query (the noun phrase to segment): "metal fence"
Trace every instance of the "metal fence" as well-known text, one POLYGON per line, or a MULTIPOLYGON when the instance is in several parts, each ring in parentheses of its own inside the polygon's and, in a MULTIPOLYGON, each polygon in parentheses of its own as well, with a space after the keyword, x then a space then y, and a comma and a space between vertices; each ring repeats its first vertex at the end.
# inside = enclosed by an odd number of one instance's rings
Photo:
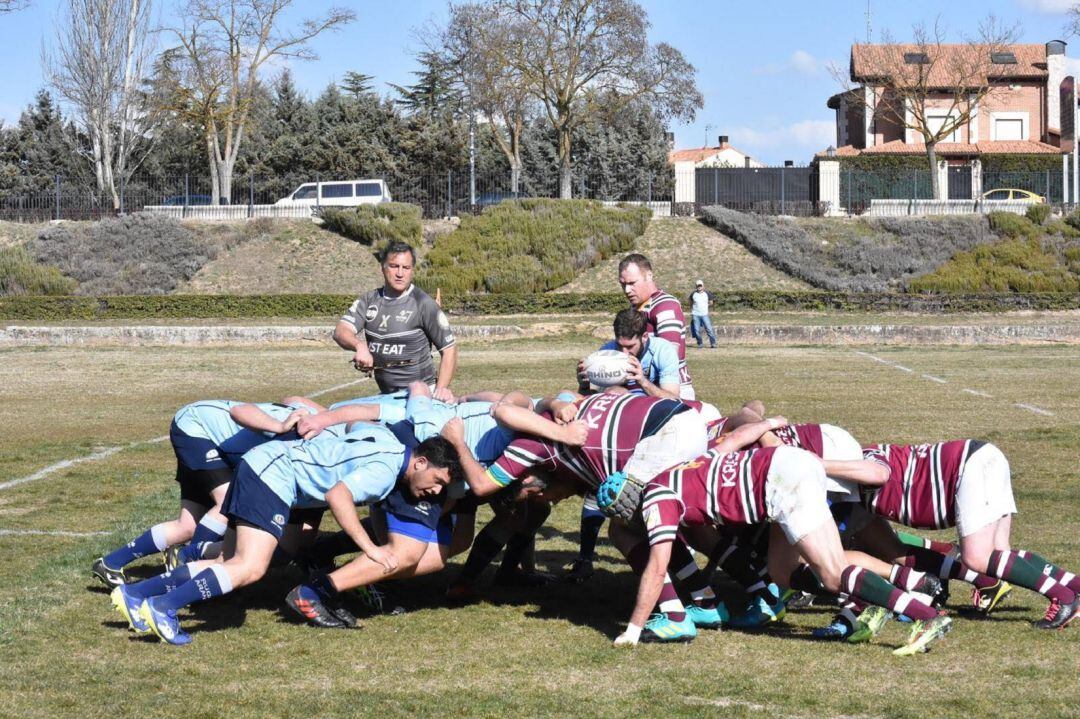
POLYGON ((759 214, 802 215, 817 214, 818 202, 818 176, 816 166, 781 166, 777 167, 739 168, 699 168, 695 170, 694 185, 694 201, 696 206, 720 205, 732 209, 759 214))

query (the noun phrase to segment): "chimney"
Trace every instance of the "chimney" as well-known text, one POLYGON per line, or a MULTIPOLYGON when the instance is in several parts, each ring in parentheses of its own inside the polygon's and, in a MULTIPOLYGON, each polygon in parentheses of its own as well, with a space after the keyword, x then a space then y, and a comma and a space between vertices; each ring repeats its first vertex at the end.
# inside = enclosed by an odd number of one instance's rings
POLYGON ((784 167, 794 167, 794 161, 792 160, 785 160, 784 163, 784 167))
POLYGON ((747 157, 744 157, 744 164, 745 168, 750 168, 751 166, 751 159, 749 156, 745 156, 747 157))
MULTIPOLYGON (((1066 42, 1061 40, 1054 40, 1046 43, 1046 55, 1048 75, 1046 92, 1047 102, 1047 125, 1055 125, 1059 130, 1063 125, 1060 98, 1060 87, 1067 74, 1066 67, 1067 58, 1065 54, 1066 42)), ((1044 128, 1044 135, 1041 139, 1045 142, 1049 141, 1049 134, 1044 128)))
POLYGON ((722 148, 728 144, 729 137, 726 135, 719 135, 719 147, 722 148))

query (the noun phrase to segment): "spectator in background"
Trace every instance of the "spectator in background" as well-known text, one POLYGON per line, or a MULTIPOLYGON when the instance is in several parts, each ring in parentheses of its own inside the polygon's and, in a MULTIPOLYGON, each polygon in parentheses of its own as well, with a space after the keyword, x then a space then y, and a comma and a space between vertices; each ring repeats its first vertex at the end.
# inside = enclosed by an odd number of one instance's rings
POLYGON ((360 296, 338 322, 333 337, 339 346, 354 353, 353 363, 357 370, 373 372, 380 391, 384 394, 407 389, 412 382, 420 381, 431 386, 434 399, 453 403, 454 397, 449 388, 457 362, 457 349, 449 321, 434 299, 412 283, 416 252, 408 243, 394 241, 379 255, 385 285, 360 296), (430 353, 433 344, 442 358, 437 372, 430 353))
POLYGON ((716 339, 709 315, 709 306, 713 296, 705 290, 703 281, 699 279, 696 283, 696 290, 690 295, 691 313, 691 333, 697 341, 697 346, 702 347, 704 335, 707 334, 711 344, 711 348, 716 348, 716 339))

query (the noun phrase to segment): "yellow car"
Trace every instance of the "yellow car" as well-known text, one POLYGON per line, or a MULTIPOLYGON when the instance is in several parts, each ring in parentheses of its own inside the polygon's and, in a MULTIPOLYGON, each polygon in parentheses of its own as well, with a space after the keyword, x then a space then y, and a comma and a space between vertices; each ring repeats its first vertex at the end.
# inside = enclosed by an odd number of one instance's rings
POLYGON ((1035 203, 1045 203, 1047 199, 1037 194, 1026 190, 1011 188, 1003 188, 987 191, 982 194, 981 199, 994 201, 998 200, 1025 201, 1035 203))

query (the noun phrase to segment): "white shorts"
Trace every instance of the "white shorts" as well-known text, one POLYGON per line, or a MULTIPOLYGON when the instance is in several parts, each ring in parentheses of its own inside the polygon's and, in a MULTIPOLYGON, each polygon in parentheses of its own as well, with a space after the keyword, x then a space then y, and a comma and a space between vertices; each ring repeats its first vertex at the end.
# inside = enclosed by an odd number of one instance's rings
POLYGON ((674 416, 654 435, 640 441, 637 445, 633 454, 624 467, 624 472, 643 485, 666 469, 698 457, 707 451, 707 431, 705 421, 697 411, 688 410, 674 416))
POLYGON ((826 499, 827 481, 824 468, 818 458, 809 452, 798 448, 783 446, 776 449, 768 472, 765 496, 765 506, 767 517, 781 527, 789 543, 794 544, 824 524, 833 521, 826 499))
POLYGON ((720 419, 723 416, 717 407, 707 402, 701 402, 701 409, 698 411, 704 421, 708 424, 720 419))
MULTIPOLYGON (((863 459, 862 448, 856 439, 848 432, 842 428, 826 424, 821 424, 823 451, 823 459, 838 461, 858 461, 863 459)), ((829 499, 836 503, 849 502, 856 502, 860 500, 857 485, 847 480, 838 479, 827 477, 827 488, 829 499)))
POLYGON ((696 393, 692 384, 681 384, 679 393, 680 399, 689 400, 696 400, 696 393))
POLYGON ((956 492, 955 505, 956 525, 960 537, 968 536, 1005 516, 1018 513, 1011 486, 1011 473, 1007 458, 997 447, 988 443, 970 455, 963 468, 956 492))

